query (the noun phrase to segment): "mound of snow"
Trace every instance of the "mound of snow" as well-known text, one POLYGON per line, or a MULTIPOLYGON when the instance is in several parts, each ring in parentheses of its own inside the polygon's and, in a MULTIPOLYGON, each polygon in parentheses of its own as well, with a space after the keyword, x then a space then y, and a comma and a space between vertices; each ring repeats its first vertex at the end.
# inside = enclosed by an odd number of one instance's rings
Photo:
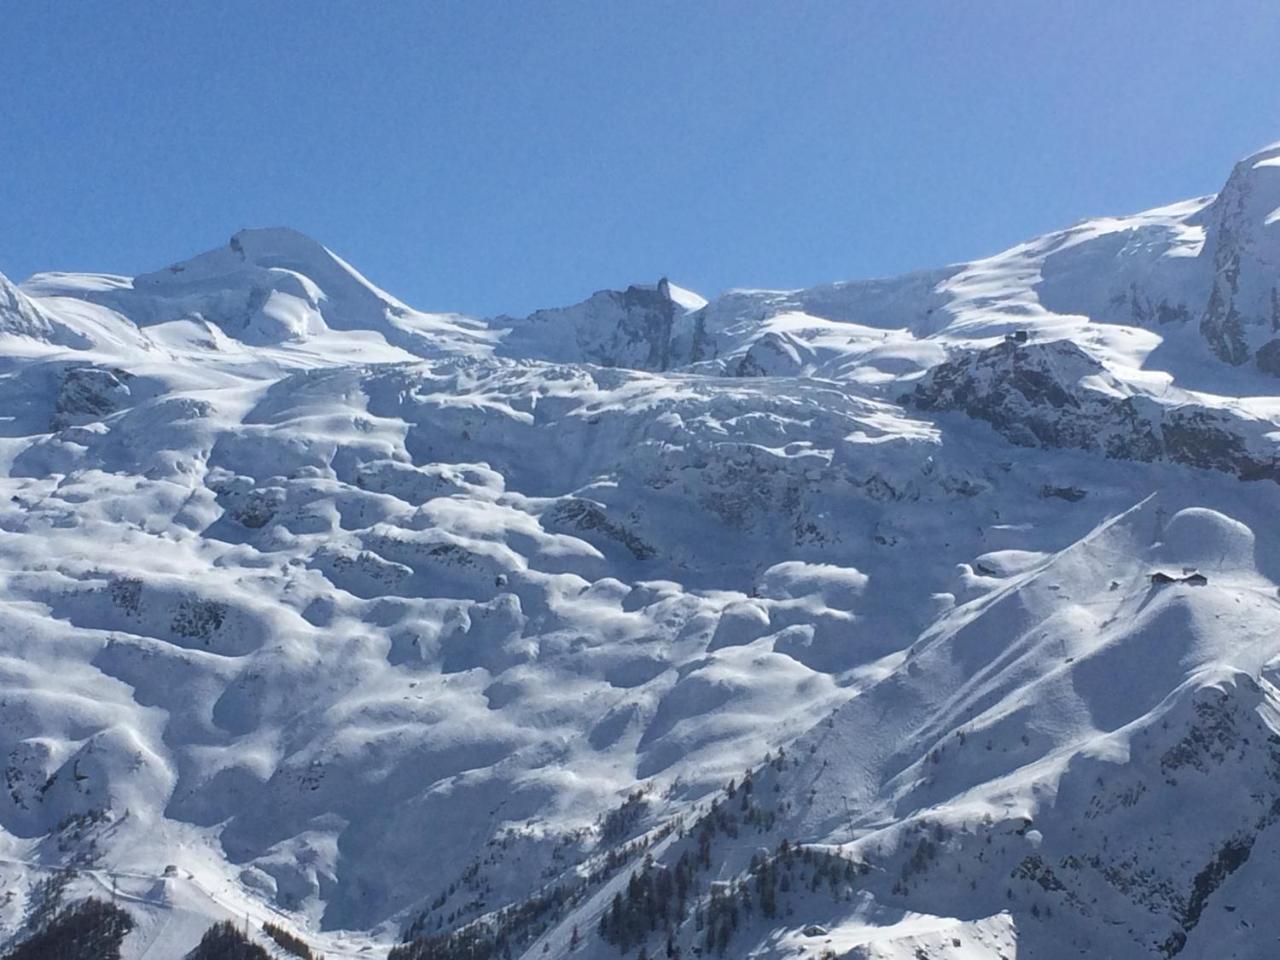
POLYGON ((1163 530, 1157 550, 1160 559, 1167 564, 1207 570, 1251 569, 1254 565, 1255 534, 1247 525, 1212 509, 1196 507, 1180 510, 1169 519, 1163 530))
POLYGON ((870 578, 858 570, 829 564, 814 564, 797 561, 788 561, 770 566, 761 576, 759 583, 760 596, 780 600, 795 599, 815 595, 821 597, 828 606, 843 609, 852 609, 867 587, 870 578))
POLYGON ((975 558, 971 566, 975 573, 984 576, 1004 578, 1014 576, 1032 569, 1047 559, 1047 555, 1039 552, 1022 550, 999 550, 985 553, 975 558))

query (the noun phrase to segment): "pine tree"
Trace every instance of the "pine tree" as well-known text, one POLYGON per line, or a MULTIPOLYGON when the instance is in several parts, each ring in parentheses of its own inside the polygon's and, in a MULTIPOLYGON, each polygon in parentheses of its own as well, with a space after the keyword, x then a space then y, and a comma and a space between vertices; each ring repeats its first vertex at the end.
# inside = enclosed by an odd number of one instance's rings
POLYGON ((5 955, 5 960, 114 960, 119 960, 121 942, 135 924, 130 914, 116 906, 90 897, 61 911, 37 933, 5 955))

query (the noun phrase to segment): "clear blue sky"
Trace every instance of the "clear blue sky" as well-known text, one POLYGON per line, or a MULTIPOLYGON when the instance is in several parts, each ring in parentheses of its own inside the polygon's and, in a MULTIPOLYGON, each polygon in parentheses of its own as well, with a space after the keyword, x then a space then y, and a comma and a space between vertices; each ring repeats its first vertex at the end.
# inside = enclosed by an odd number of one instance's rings
POLYGON ((293 225, 339 252, 379 284, 417 307, 487 314, 573 302, 594 290, 667 275, 708 295, 735 286, 792 286, 898 272, 986 254, 1084 216, 1130 211, 1217 190, 1236 158, 1280 138, 1280 5, 1273 0, 884 0, 880 2, 633 2, 533 0, 426 2, 47 3, 0 0, 0 271, 18 279, 45 268, 140 273, 221 244, 241 226, 293 225))

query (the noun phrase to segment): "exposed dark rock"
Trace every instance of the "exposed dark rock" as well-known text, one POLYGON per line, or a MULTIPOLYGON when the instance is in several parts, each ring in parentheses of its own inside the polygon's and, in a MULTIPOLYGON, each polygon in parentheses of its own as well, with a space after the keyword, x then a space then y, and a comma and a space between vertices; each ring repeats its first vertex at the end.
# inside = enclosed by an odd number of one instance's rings
POLYGON ((1040 491, 1040 496, 1045 499, 1056 498, 1072 502, 1077 502, 1087 497, 1087 492, 1077 487, 1069 486, 1056 486, 1045 484, 1040 491))
POLYGON ((659 371, 700 357, 705 348, 703 331, 695 329, 694 340, 688 345, 699 357, 673 357, 675 320, 686 312, 673 298, 669 282, 664 278, 655 285, 632 285, 621 291, 609 290, 599 291, 583 302, 570 307, 540 310, 522 319, 501 317, 495 323, 510 328, 506 343, 521 356, 532 353, 544 359, 659 371))
POLYGON ((1280 337, 1268 341, 1259 348, 1256 354, 1256 364, 1261 371, 1274 376, 1280 376, 1280 337))
POLYGON ((1276 268, 1280 260, 1280 230, 1271 215, 1280 203, 1280 168, 1274 164, 1274 147, 1237 164, 1222 191, 1203 213, 1206 233, 1204 255, 1212 262, 1212 284, 1200 322, 1200 330, 1215 353, 1224 361, 1237 366, 1249 360, 1262 338, 1274 335, 1280 322, 1280 296, 1276 283, 1276 268))
POLYGON ((55 404, 55 412, 52 425, 56 431, 70 425, 92 422, 119 410, 130 395, 128 384, 133 376, 123 370, 94 366, 75 366, 67 369, 61 379, 55 404))
POLYGON ((1251 834, 1228 839, 1214 856, 1195 876, 1191 891, 1181 917, 1181 930, 1173 932, 1160 947, 1165 957, 1174 957, 1185 947, 1187 940, 1186 934, 1196 926, 1210 897, 1230 875, 1240 868, 1249 859, 1255 839, 1251 834))
POLYGON ((1172 405, 1134 392, 1110 375, 1103 365, 1069 340, 1019 345, 1005 342, 985 350, 966 351, 931 370, 902 402, 927 410, 956 410, 987 423, 1018 445, 1085 450, 1112 458, 1150 462, 1159 460, 1232 474, 1246 480, 1268 479, 1280 481, 1280 470, 1275 459, 1280 450, 1270 436, 1276 426, 1230 409, 1211 408, 1194 402, 1172 405))
POLYGON ((559 524, 580 532, 596 531, 625 546, 637 560, 652 559, 656 554, 655 549, 623 525, 610 519, 601 505, 581 498, 569 498, 554 506, 546 518, 549 522, 559 524))

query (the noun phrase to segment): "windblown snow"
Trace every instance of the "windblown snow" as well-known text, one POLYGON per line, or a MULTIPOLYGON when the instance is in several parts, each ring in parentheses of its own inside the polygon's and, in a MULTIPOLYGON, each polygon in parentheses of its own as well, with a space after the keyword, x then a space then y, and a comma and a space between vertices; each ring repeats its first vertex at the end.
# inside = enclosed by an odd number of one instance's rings
POLYGON ((46 272, 0 290, 0 942, 20 940, 59 902, 114 895, 137 919, 125 956, 177 960, 215 919, 272 920, 328 956, 501 957, 1003 958, 1263 956, 1280 934, 1270 895, 1280 878, 1280 545, 1272 535, 1280 493, 1280 143, 1238 164, 1220 194, 1131 216, 1089 220, 980 261, 894 278, 787 291, 735 290, 709 301, 662 278, 519 319, 422 313, 390 296, 321 244, 288 229, 244 230, 223 247, 137 278, 46 272))

